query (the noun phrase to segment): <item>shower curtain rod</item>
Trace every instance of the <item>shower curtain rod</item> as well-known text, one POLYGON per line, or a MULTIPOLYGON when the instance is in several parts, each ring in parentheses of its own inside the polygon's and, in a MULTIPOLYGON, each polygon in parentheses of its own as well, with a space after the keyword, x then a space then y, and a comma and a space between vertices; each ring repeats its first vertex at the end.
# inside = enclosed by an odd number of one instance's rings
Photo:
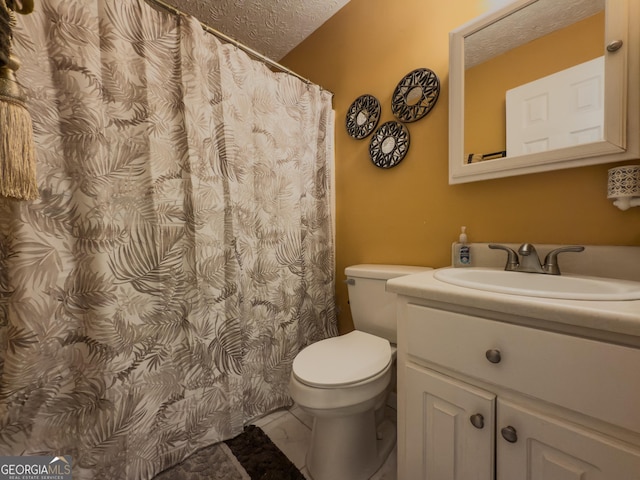
MULTIPOLYGON (((202 22, 199 22, 203 30, 231 44, 264 63, 280 71, 293 76, 310 85, 314 85, 315 83, 254 50, 238 41, 230 37, 202 22)), ((185 16, 190 15, 185 12, 161 0, 145 0, 150 3, 154 4, 176 15, 185 16)), ((321 89, 328 91, 322 87, 320 86, 321 89)))

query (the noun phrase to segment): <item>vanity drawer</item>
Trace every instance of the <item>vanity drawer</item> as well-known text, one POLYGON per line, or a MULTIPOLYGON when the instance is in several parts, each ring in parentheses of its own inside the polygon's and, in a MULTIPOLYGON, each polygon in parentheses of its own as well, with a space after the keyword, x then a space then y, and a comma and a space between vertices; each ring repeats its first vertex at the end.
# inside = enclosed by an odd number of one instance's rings
POLYGON ((407 308, 407 350, 409 355, 477 379, 565 407, 636 432, 640 432, 640 350, 593 340, 490 320, 482 318, 409 304, 407 308))

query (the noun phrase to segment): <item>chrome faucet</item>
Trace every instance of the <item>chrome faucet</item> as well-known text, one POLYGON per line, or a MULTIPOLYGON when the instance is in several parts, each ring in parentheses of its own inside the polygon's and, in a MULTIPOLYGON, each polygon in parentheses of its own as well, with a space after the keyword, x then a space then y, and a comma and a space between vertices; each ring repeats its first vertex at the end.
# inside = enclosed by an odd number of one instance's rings
POLYGON ((567 252, 583 252, 584 246, 567 246, 558 248, 553 250, 547 254, 543 263, 541 263, 537 252, 534 246, 529 243, 524 243, 519 248, 517 253, 512 249, 506 246, 498 244, 489 244, 489 248, 505 250, 508 256, 505 270, 531 273, 535 273, 557 275, 561 274, 558 264, 557 258, 560 253, 567 252))
POLYGON ((568 252, 581 252, 585 250, 584 246, 565 246, 553 250, 546 255, 543 267, 545 273, 555 275, 560 275, 561 273, 558 264, 557 258, 559 253, 568 252))
POLYGON ((507 261, 505 268, 506 271, 517 271, 519 266, 519 261, 518 254, 514 250, 509 247, 499 244, 489 244, 489 249, 498 249, 505 250, 508 256, 507 261))
POLYGON ((519 247, 518 252, 520 255, 520 259, 518 271, 530 273, 546 273, 540 260, 537 252, 534 246, 529 243, 524 243, 519 247))

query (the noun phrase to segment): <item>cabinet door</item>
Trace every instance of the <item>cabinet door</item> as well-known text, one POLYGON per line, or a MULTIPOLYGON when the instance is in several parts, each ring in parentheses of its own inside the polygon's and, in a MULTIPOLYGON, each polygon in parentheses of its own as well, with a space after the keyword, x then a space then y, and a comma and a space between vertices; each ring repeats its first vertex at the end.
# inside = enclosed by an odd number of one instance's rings
POLYGON ((640 480, 640 449, 631 446, 582 427, 547 416, 522 406, 498 398, 497 407, 497 480, 512 480, 516 479, 545 480, 640 480))
POLYGON ((409 365, 406 367, 406 451, 404 456, 406 463, 406 480, 494 480, 494 445, 495 395, 467 384, 422 368, 409 365))

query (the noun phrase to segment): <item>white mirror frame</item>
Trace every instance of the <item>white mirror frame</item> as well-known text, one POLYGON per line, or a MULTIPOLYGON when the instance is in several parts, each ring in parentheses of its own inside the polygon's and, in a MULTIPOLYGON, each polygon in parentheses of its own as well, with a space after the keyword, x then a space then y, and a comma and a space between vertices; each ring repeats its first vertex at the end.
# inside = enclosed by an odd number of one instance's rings
POLYGON ((509 158, 508 157, 468 164, 464 160, 464 86, 465 69, 464 41, 466 37, 512 13, 539 0, 517 0, 504 8, 490 12, 450 32, 449 123, 449 184, 455 184, 538 172, 629 160, 640 158, 640 26, 637 20, 640 16, 640 0, 606 0, 605 13, 605 88, 604 140, 597 142, 509 158), (606 51, 606 45, 616 40, 623 40, 622 49, 612 53, 606 51))

